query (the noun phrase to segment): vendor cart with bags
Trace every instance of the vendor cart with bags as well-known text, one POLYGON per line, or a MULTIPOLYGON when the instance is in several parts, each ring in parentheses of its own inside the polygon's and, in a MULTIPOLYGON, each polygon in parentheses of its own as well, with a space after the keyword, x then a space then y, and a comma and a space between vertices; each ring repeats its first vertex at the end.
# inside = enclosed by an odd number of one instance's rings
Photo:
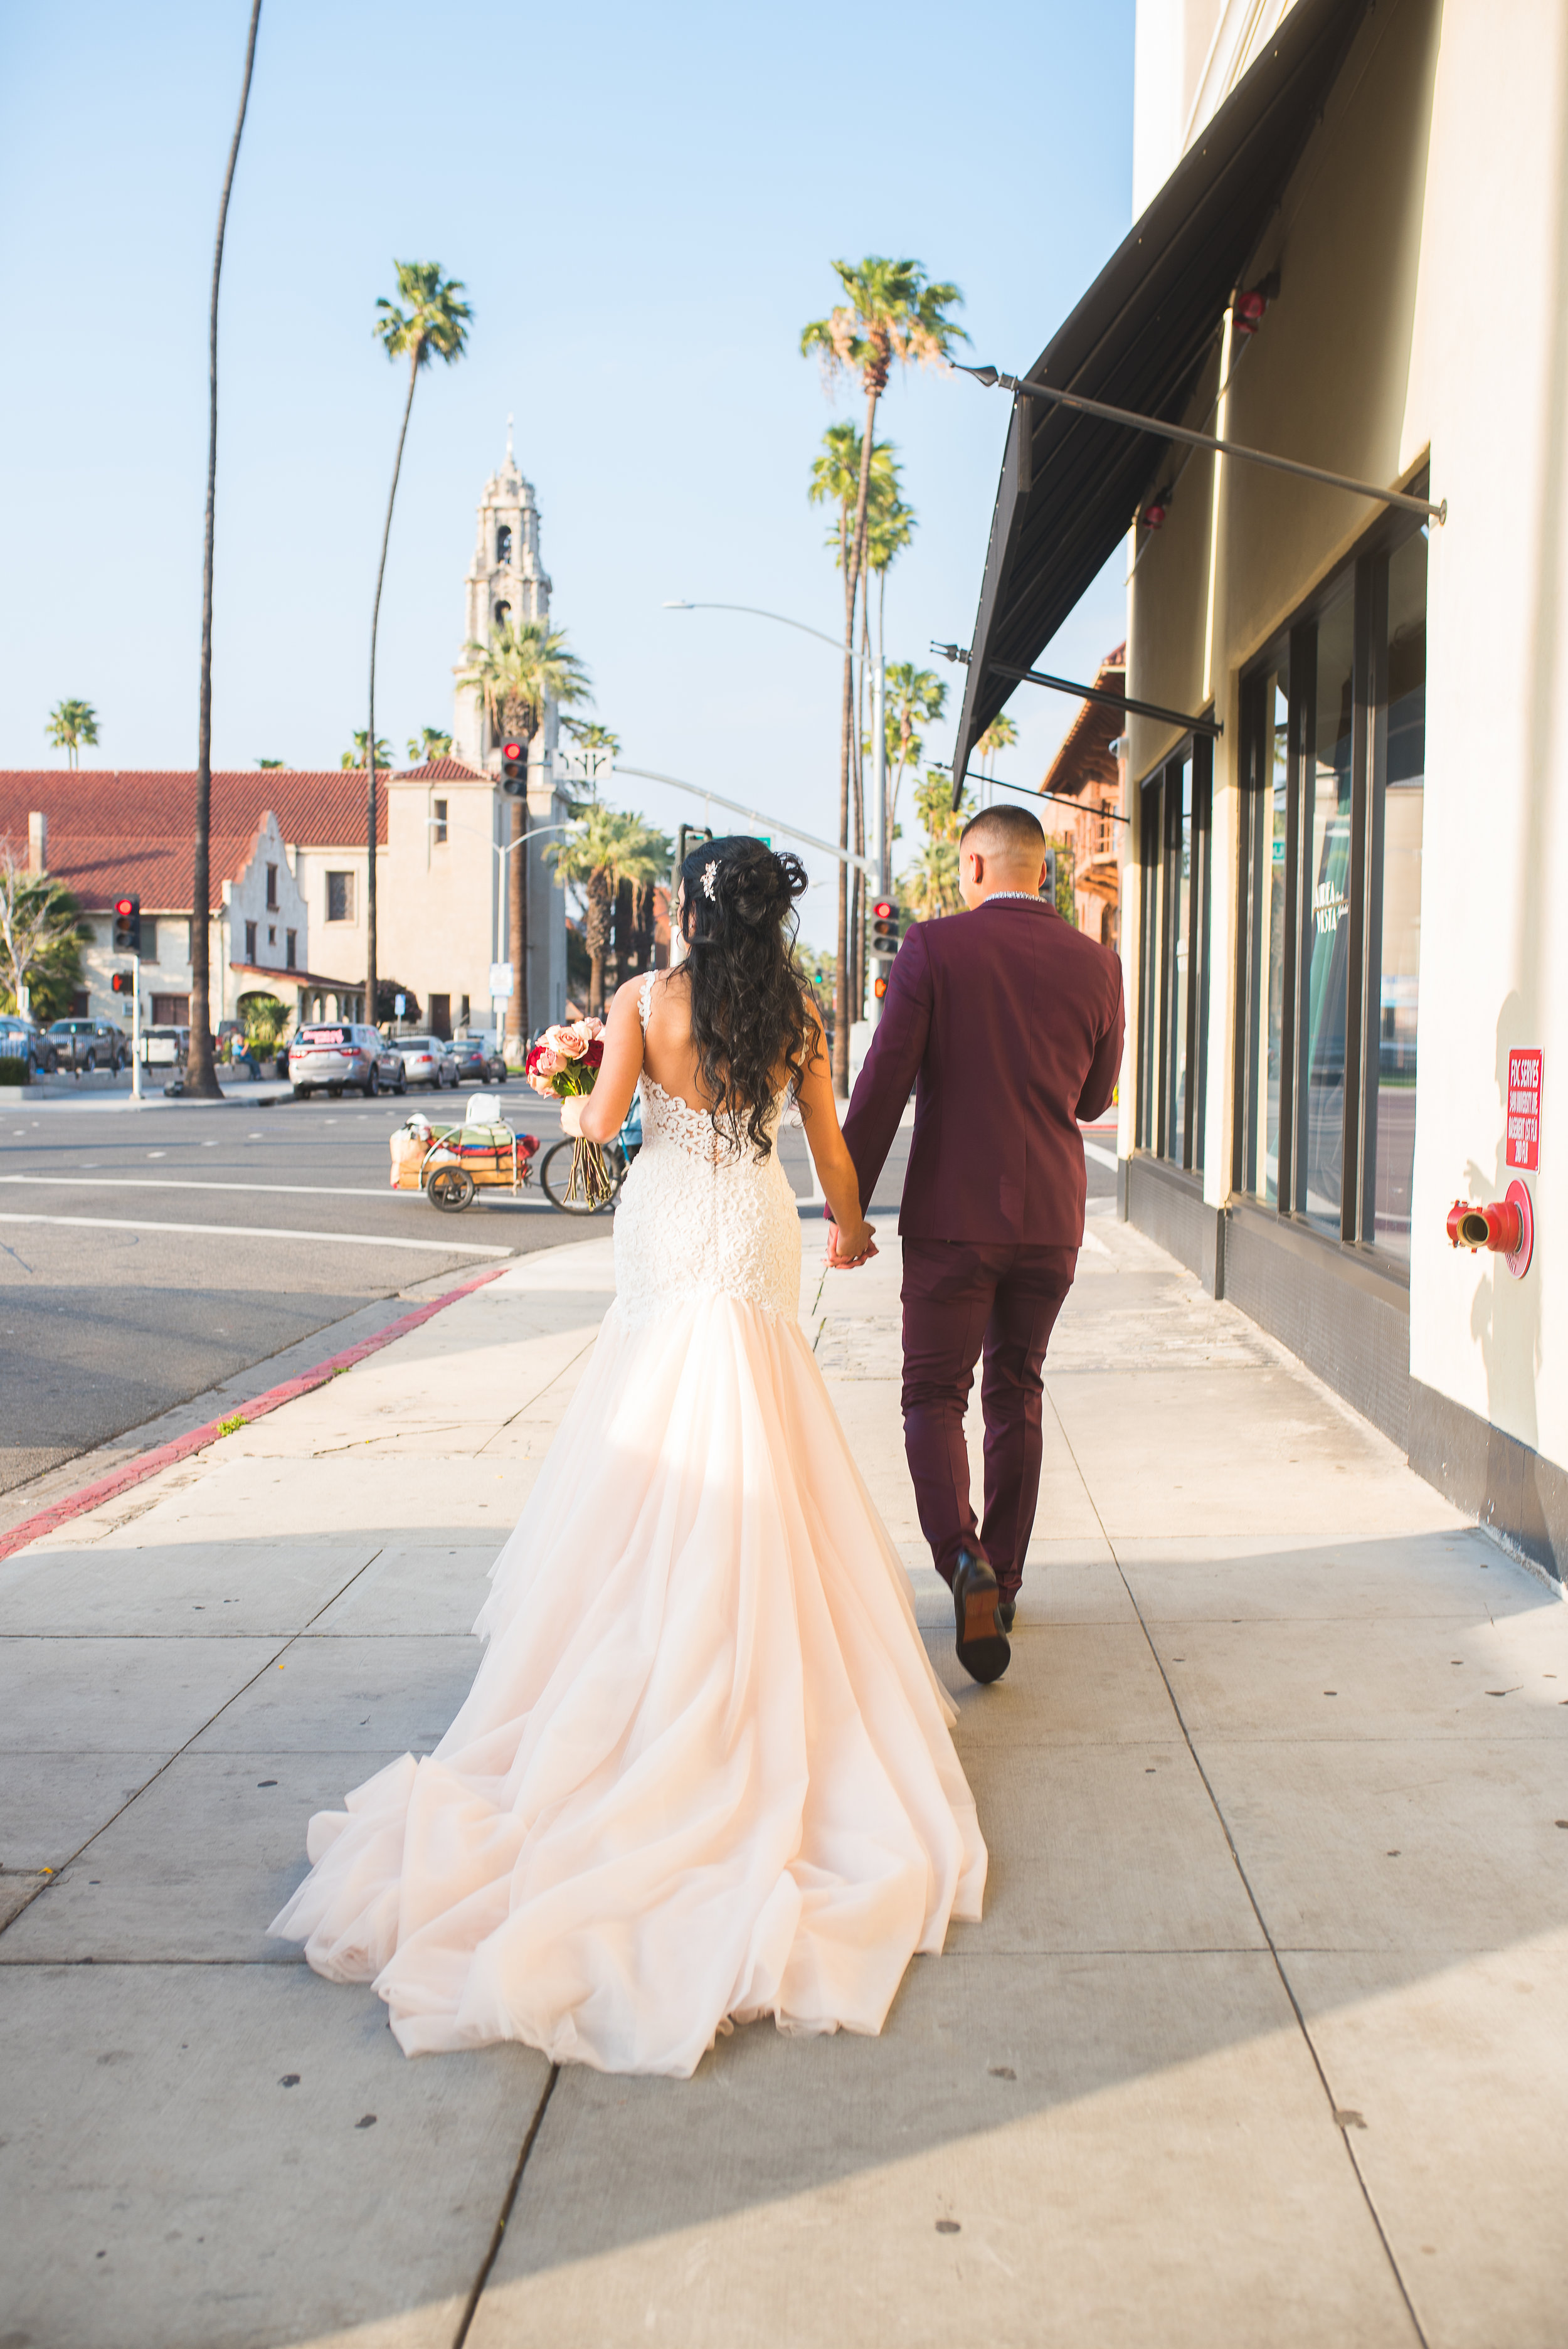
POLYGON ((481 1096, 474 1096, 467 1120, 462 1124, 436 1124, 418 1112, 390 1135, 392 1189, 424 1193, 438 1209, 450 1214, 467 1209, 479 1190, 502 1190, 517 1196, 531 1179, 539 1137, 519 1133, 501 1118, 485 1113, 497 1105, 481 1096))

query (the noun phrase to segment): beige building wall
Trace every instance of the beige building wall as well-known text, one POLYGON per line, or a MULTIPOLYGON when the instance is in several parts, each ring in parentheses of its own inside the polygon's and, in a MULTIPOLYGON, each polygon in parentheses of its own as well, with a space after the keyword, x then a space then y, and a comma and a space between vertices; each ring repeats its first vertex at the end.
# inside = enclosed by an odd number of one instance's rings
MULTIPOLYGON (((1411 1371, 1418 1379, 1562 1464, 1568 1452, 1568 758, 1560 708, 1568 626, 1568 13, 1554 0, 1383 0, 1368 16, 1256 259, 1255 275, 1277 264, 1281 288, 1211 425, 1221 363, 1212 365, 1187 420, 1333 470, 1397 486, 1430 460, 1432 496, 1449 501, 1448 522, 1430 531, 1418 1086, 1410 1297, 1411 1371), (1452 1252, 1442 1222, 1455 1195, 1499 1196, 1506 1187, 1502 1090, 1509 1047, 1542 1045, 1545 1072, 1536 1269, 1518 1283, 1497 1260, 1452 1252)), ((1129 586, 1129 692, 1196 712, 1211 698, 1225 730, 1214 751, 1212 944, 1205 1198, 1220 1206, 1229 1191, 1233 1066, 1238 712, 1241 669, 1365 534, 1379 510, 1347 494, 1196 451, 1181 470, 1166 527, 1144 545, 1129 586)), ((1191 56, 1206 12, 1213 54, 1188 140, 1223 97, 1222 47, 1252 10, 1140 0, 1138 70, 1191 56)), ((1170 169, 1170 116, 1148 109, 1140 78, 1140 188, 1144 201, 1170 169)), ((1128 730, 1132 797, 1175 737, 1137 718, 1128 730)), ((1138 992, 1139 873, 1129 861, 1123 930, 1130 999, 1138 992)), ((1131 1148, 1131 1055, 1122 1090, 1122 1149, 1131 1148)))

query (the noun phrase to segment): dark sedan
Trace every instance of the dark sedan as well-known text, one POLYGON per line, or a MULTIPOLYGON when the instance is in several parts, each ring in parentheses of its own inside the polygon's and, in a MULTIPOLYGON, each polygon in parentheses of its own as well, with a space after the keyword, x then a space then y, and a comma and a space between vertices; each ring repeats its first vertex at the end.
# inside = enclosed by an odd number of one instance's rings
POLYGON ((473 1081, 483 1083, 502 1084, 506 1077, 506 1064, 503 1057, 492 1049, 488 1036, 459 1036, 451 1044, 458 1081, 473 1081))

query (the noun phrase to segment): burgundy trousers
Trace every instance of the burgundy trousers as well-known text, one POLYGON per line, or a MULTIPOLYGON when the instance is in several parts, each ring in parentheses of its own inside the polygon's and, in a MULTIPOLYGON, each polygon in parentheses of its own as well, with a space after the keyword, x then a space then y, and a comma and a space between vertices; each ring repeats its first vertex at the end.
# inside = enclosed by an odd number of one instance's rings
POLYGON ((961 1548, 988 1558, 1004 1596, 1011 1599, 1020 1585, 1037 1500, 1042 1453, 1042 1365, 1054 1326, 1075 1275, 1078 1251, 1073 1247, 905 1238, 903 1242, 903 1409, 906 1451, 922 1527, 939 1573, 951 1584, 961 1548), (978 1528, 970 1497, 969 1465, 963 1424, 975 1363, 983 1351, 985 1523, 978 1528))

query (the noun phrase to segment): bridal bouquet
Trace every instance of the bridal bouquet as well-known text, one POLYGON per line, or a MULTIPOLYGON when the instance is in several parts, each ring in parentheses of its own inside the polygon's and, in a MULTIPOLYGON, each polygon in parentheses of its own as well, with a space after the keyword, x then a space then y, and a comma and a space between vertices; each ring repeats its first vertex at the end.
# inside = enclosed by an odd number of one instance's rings
MULTIPOLYGON (((603 1056, 603 1022, 592 1017, 548 1027, 526 1056, 526 1080, 539 1093, 562 1099, 592 1093, 603 1056)), ((609 1198, 614 1186, 601 1145, 578 1136, 574 1142, 567 1199, 595 1208, 609 1198)))

